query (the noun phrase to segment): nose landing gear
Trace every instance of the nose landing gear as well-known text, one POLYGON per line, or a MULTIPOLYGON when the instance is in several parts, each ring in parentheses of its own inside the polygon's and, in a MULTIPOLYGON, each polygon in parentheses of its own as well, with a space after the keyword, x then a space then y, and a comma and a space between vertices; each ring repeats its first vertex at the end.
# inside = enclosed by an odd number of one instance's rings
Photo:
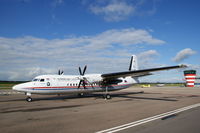
POLYGON ((25 95, 27 95, 26 101, 28 102, 32 102, 31 93, 27 93, 29 92, 25 93, 25 95))
POLYGON ((28 102, 32 102, 32 98, 31 97, 27 97, 26 100, 28 102))

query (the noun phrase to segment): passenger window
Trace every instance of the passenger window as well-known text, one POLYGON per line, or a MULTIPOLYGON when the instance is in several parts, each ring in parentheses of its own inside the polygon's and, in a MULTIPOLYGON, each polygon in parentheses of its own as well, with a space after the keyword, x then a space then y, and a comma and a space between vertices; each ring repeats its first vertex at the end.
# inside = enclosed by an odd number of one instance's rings
POLYGON ((42 79, 41 78, 40 82, 44 82, 46 80, 42 79))

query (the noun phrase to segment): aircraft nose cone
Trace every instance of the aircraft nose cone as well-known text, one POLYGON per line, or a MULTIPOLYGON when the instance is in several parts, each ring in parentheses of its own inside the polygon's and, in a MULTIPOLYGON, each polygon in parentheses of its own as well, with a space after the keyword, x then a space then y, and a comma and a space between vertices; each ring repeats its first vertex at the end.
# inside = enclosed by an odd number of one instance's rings
POLYGON ((18 85, 16 85, 12 87, 13 90, 17 90, 18 86, 17 88, 18 85))
POLYGON ((13 86, 12 89, 18 91, 24 91, 28 88, 27 87, 31 86, 31 83, 29 82, 25 83, 24 83, 13 86))
POLYGON ((21 91, 21 90, 23 86, 22 84, 20 84, 13 86, 12 89, 17 91, 21 91))

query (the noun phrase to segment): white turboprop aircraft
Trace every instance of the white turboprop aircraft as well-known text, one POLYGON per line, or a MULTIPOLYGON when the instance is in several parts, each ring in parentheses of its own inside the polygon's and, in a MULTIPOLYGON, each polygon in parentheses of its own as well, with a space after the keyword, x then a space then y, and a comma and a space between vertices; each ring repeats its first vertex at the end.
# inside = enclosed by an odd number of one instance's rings
POLYGON ((35 77, 32 81, 25 83, 20 84, 13 86, 13 90, 19 91, 20 92, 24 92, 27 96, 26 101, 31 102, 32 101, 31 94, 61 94, 72 93, 83 94, 87 92, 90 92, 105 91, 105 95, 104 95, 106 99, 110 99, 110 95, 109 95, 108 91, 110 91, 128 88, 134 84, 139 82, 138 78, 142 76, 153 75, 150 72, 160 71, 165 70, 181 68, 186 67, 185 65, 181 65, 164 67, 139 70, 138 71, 137 58, 135 55, 132 55, 130 63, 129 70, 127 71, 111 73, 101 74, 85 74, 85 72, 87 68, 87 66, 85 66, 83 71, 82 72, 80 66, 79 69, 80 75, 63 75, 63 70, 62 73, 59 69, 58 75, 43 75, 35 77))

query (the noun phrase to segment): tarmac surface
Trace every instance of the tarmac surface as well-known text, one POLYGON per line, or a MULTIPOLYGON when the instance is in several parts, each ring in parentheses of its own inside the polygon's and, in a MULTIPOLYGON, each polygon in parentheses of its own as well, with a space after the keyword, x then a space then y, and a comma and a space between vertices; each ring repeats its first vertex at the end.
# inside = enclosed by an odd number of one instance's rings
MULTIPOLYGON (((14 133, 18 132, 22 133, 49 132, 65 133, 67 132, 84 133, 97 132, 124 124, 150 117, 194 104, 200 103, 200 88, 170 87, 152 87, 148 88, 130 87, 130 88, 114 92, 110 92, 112 99, 108 100, 103 100, 101 93, 97 93, 92 95, 88 95, 80 98, 75 95, 58 96, 50 95, 32 95, 34 102, 25 102, 26 95, 6 90, 0 90, 0 126, 1 132, 8 133, 14 133), (5 91, 11 92, 9 93, 5 93, 5 91)), ((145 132, 152 133, 157 131, 151 129, 166 127, 160 132, 166 132, 170 127, 171 131, 180 131, 175 129, 179 126, 184 128, 188 125, 187 129, 194 129, 190 132, 196 131, 200 132, 200 127, 196 126, 190 127, 200 122, 200 118, 194 117, 200 113, 199 107, 181 113, 176 115, 179 116, 165 120, 161 120, 161 119, 154 121, 128 129, 119 132, 137 132, 141 133, 145 132), (190 124, 186 123, 182 125, 183 121, 189 122, 190 124)))
POLYGON ((179 114, 165 120, 161 119, 144 125, 132 128, 129 128, 125 130, 118 132, 121 133, 158 133, 199 133, 200 131, 199 123, 200 121, 200 107, 197 108, 193 109, 192 109, 179 114))

